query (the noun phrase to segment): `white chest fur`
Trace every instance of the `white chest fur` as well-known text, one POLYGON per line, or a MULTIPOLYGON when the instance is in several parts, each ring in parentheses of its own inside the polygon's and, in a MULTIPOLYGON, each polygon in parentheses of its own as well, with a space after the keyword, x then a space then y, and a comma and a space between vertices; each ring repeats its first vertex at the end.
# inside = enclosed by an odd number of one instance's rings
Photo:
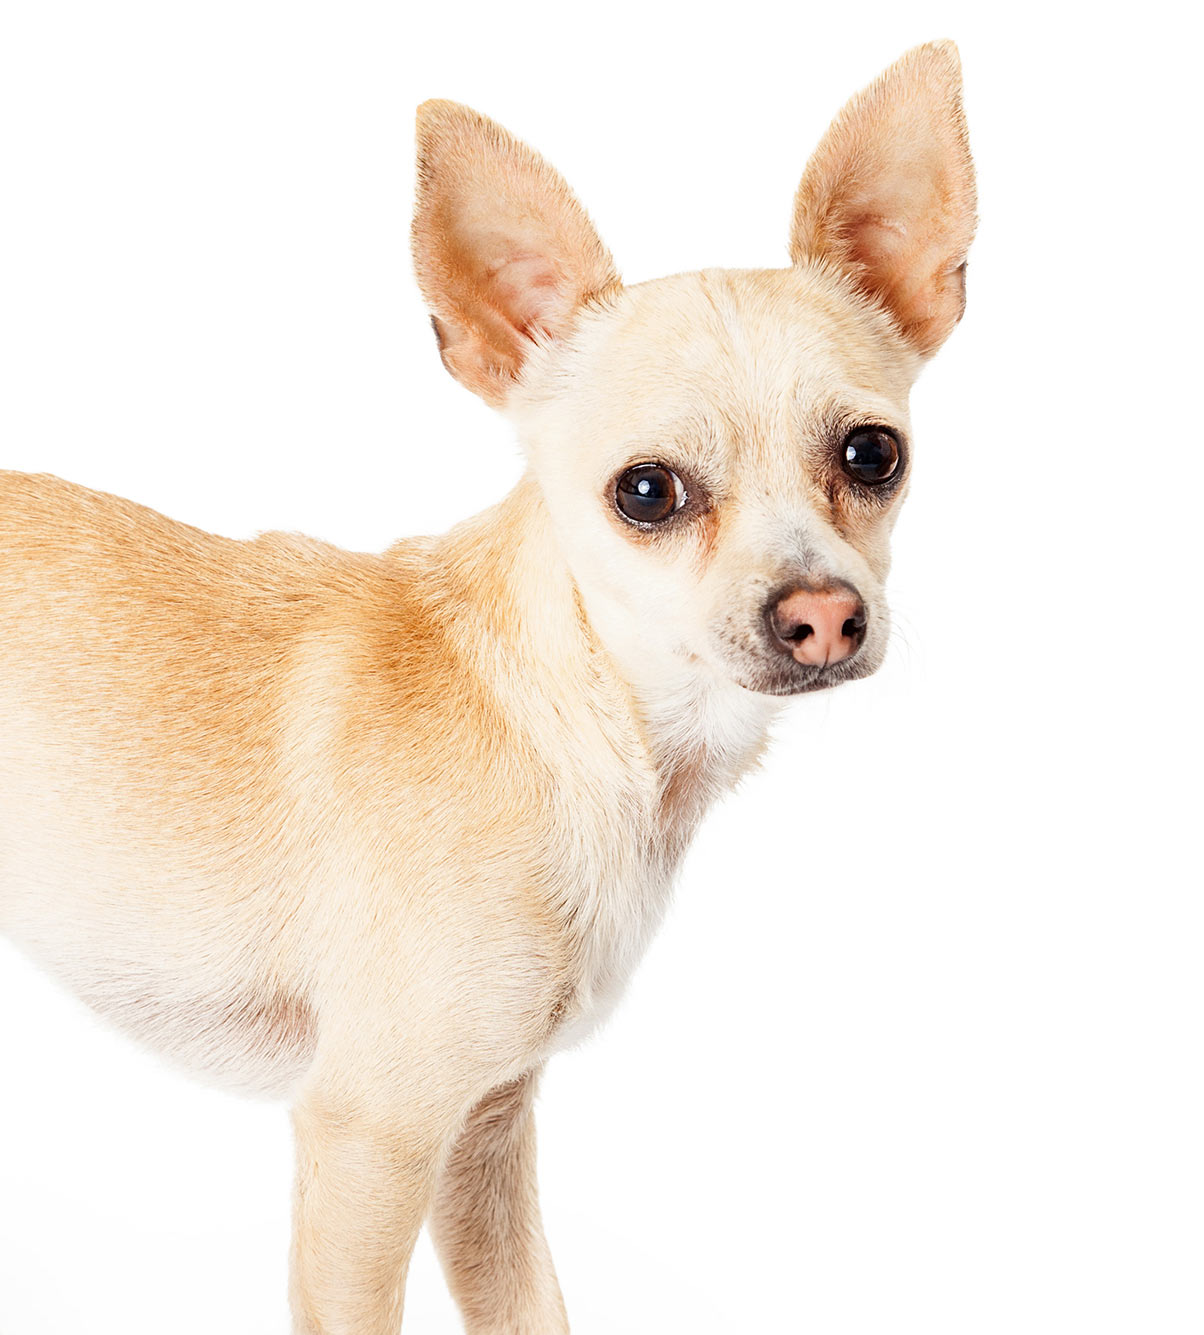
POLYGON ((556 1035, 556 1048, 574 1044, 609 1016, 662 920, 682 861, 699 821, 712 801, 732 787, 759 757, 777 702, 691 673, 683 675, 654 701, 636 701, 649 763, 649 774, 629 775, 617 802, 585 801, 565 817, 565 876, 562 908, 570 919, 577 949, 576 971, 579 981, 569 1017, 556 1035))

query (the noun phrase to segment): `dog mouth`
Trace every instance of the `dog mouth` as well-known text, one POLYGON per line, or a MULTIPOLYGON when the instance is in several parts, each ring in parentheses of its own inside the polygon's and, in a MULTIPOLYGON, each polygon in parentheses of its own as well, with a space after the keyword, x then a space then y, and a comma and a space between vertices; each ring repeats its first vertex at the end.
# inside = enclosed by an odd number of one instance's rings
POLYGON ((879 662, 868 655, 859 654, 831 665, 817 666, 788 661, 758 664, 751 672, 746 664, 742 670, 731 672, 732 678, 741 688, 754 693, 780 697, 797 695, 830 689, 839 685, 868 676, 877 670, 879 662))
MULTIPOLYGON (((853 653, 834 662, 817 664, 801 661, 762 632, 746 629, 742 632, 723 627, 716 636, 718 653, 711 661, 729 679, 746 691, 774 697, 787 697, 825 690, 872 675, 881 666, 886 636, 882 624, 873 624, 853 653)), ((880 623, 880 615, 873 620, 880 623)))

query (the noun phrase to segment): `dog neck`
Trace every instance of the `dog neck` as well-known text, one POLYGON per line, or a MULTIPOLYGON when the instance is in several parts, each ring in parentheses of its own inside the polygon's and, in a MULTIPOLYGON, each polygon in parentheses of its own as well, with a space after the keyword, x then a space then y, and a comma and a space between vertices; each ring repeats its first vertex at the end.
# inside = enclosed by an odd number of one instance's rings
POLYGON ((471 602, 472 660, 513 706, 526 711, 532 735, 544 737, 557 721, 567 724, 564 740, 591 766, 603 759, 617 760, 648 802, 661 833, 682 852, 707 807, 756 763, 781 702, 719 679, 709 667, 694 661, 651 653, 632 638, 626 627, 609 624, 605 608, 591 608, 562 555, 538 483, 528 474, 501 504, 456 527, 444 540, 444 566, 458 601, 471 602))

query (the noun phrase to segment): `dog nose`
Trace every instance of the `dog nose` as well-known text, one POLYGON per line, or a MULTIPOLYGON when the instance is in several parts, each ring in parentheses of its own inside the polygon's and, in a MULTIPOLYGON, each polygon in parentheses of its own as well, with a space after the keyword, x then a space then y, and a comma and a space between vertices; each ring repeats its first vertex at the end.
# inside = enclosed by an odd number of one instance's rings
POLYGON ((782 596, 771 608, 769 618, 771 630, 780 647, 791 654, 798 662, 821 667, 836 663, 851 656, 863 642, 867 618, 864 605, 856 590, 842 583, 816 588, 800 587, 782 596))

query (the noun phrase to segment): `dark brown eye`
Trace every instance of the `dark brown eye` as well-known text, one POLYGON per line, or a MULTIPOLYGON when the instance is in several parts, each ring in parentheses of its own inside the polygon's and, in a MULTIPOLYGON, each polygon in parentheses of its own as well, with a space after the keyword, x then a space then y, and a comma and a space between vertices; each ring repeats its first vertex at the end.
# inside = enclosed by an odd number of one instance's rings
POLYGON ((859 429, 848 436, 842 448, 841 462, 845 472, 859 482, 870 485, 877 485, 890 479, 897 471, 900 459, 900 450, 897 438, 885 428, 876 427, 859 429))
POLYGON ((625 517, 636 522, 655 524, 668 518, 685 504, 687 498, 684 486, 676 474, 660 464, 642 464, 626 471, 618 479, 615 496, 616 506, 625 517))

